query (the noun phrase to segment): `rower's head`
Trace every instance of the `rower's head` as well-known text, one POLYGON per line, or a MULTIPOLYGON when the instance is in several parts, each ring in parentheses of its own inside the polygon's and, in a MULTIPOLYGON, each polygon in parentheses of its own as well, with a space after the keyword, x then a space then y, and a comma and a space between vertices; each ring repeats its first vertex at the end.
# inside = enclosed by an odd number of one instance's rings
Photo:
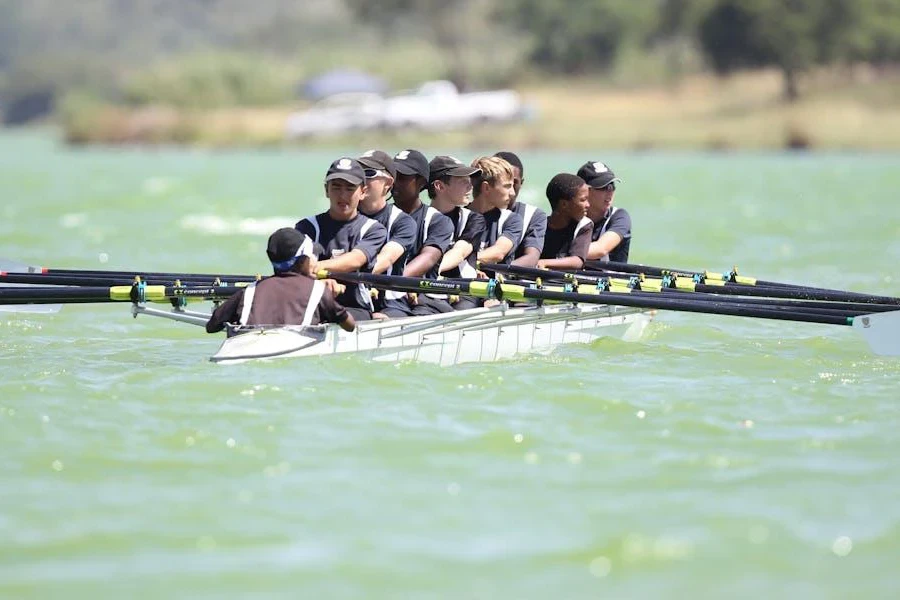
POLYGON ((605 163, 597 161, 589 161, 580 167, 577 173, 589 186, 589 215, 593 221, 597 221, 605 217, 612 206, 617 183, 622 182, 605 163))
POLYGON ((504 159, 512 166, 513 172, 513 193, 508 203, 510 208, 516 201, 524 181, 524 168, 520 158, 514 153, 510 151, 499 151, 493 156, 504 159))
POLYGON ((546 194, 553 213, 565 215, 572 220, 579 220, 586 215, 588 207, 588 185, 581 177, 567 173, 561 173, 554 176, 547 185, 546 194))
POLYGON ((269 237, 267 248, 267 253, 275 274, 293 271, 309 275, 316 270, 318 256, 322 253, 322 248, 308 236, 294 228, 280 228, 269 237))
POLYGON ((428 196, 433 200, 437 200, 441 205, 450 207, 465 206, 471 201, 472 184, 471 177, 479 172, 478 168, 467 165, 458 159, 451 156, 440 155, 433 158, 429 164, 429 173, 428 196))
POLYGON ((393 186, 397 173, 395 163, 389 154, 380 150, 369 150, 357 159, 364 168, 367 189, 360 206, 363 213, 372 214, 384 208, 385 204, 393 186))
POLYGON ((396 170, 396 175, 393 187, 393 196, 396 202, 406 205, 415 202, 419 195, 428 186, 429 168, 428 160, 423 153, 413 149, 405 149, 393 157, 396 170))
POLYGON ((510 204, 510 198, 514 197, 513 182, 513 166, 504 159, 495 156, 493 157, 479 157, 472 162, 471 166, 480 170, 471 177, 473 189, 472 193, 474 199, 488 210, 497 208, 506 209, 510 204))
POLYGON ((364 168, 357 160, 347 157, 342 157, 332 162, 325 176, 325 191, 330 203, 329 215, 337 221, 348 221, 356 217, 359 204, 366 192, 366 181, 364 168))

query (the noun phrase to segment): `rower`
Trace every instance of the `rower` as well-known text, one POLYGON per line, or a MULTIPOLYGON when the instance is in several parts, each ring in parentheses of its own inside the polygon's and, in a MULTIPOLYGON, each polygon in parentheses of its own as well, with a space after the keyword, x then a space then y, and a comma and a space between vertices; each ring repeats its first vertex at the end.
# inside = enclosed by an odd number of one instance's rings
MULTIPOLYGON (((359 209, 361 213, 381 223, 387 229, 387 241, 377 255, 372 272, 376 274, 402 275, 411 250, 416 241, 417 229, 416 222, 400 208, 387 202, 397 174, 395 163, 389 154, 380 150, 369 150, 357 160, 365 168, 366 184, 366 193, 360 203, 359 209)), ((374 301, 376 310, 384 314, 383 310, 390 306, 403 310, 407 306, 405 293, 388 290, 383 290, 374 301)))
POLYGON ((593 225, 590 219, 586 216, 588 208, 588 187, 584 180, 573 174, 561 173, 554 176, 547 185, 546 192, 552 211, 547 220, 547 227, 544 247, 537 267, 561 270, 577 270, 583 267, 590 243, 593 225))
MULTIPOLYGON (((472 182, 470 178, 479 172, 478 168, 469 166, 453 156, 436 156, 429 162, 429 176, 428 193, 433 207, 452 220, 454 228, 453 246, 443 255, 438 272, 446 277, 474 279, 477 275, 476 267, 477 253, 485 232, 485 220, 481 215, 465 207, 471 200, 472 182)), ((455 310, 477 307, 477 299, 469 297, 462 297, 452 305, 455 310)))
POLYGON ((587 258, 591 260, 613 261, 627 263, 631 240, 631 218, 627 210, 613 205, 616 183, 621 181, 606 164, 598 161, 591 161, 584 164, 577 172, 578 176, 585 180, 589 187, 589 203, 588 216, 593 222, 592 240, 587 258))
MULTIPOLYGON (((366 192, 364 167, 356 160, 348 157, 336 159, 331 165, 326 174, 324 185, 330 206, 328 211, 298 221, 294 228, 310 237, 324 248, 319 255, 319 269, 336 272, 369 271, 374 267, 376 258, 387 238, 386 228, 377 221, 359 213, 358 206, 366 192)), ((340 303, 358 320, 371 320, 374 308, 369 290, 366 286, 359 284, 344 286, 331 280, 330 286, 340 303)))
POLYGON ((518 266, 535 267, 541 255, 543 248, 546 231, 547 216, 545 212, 537 207, 518 200, 519 193, 524 182, 524 168, 520 159, 515 153, 508 151, 499 151, 494 156, 502 158, 511 164, 513 169, 513 192, 510 197, 508 209, 514 212, 523 219, 523 234, 514 254, 514 259, 511 264, 518 266))
MULTIPOLYGON (((420 197, 421 192, 427 188, 429 175, 428 159, 420 152, 414 149, 405 149, 393 157, 396 170, 396 177, 392 192, 394 204, 410 216, 417 225, 417 236, 409 252, 403 275, 409 277, 420 277, 428 279, 437 279, 439 266, 442 256, 453 244, 453 222, 434 208, 422 203, 420 197)), ((403 303, 397 303, 383 309, 382 313, 390 317, 397 317, 443 313, 453 311, 445 295, 408 294, 403 303)))
POLYGON ((329 322, 338 323, 345 331, 354 331, 355 322, 351 314, 335 300, 328 290, 324 281, 316 280, 313 276, 317 267, 317 255, 320 250, 311 238, 293 228, 280 228, 268 238, 267 254, 275 275, 253 283, 231 296, 216 308, 206 325, 206 331, 211 334, 221 331, 229 324, 240 326, 253 326, 312 325, 329 322))
POLYGON ((512 261, 514 252, 522 236, 523 223, 520 216, 508 209, 509 199, 513 192, 513 168, 506 160, 496 157, 480 157, 472 162, 471 166, 480 171, 471 176, 473 188, 473 201, 470 206, 473 211, 482 215, 485 220, 485 234, 477 254, 478 261, 485 263, 497 263, 508 264, 512 261))

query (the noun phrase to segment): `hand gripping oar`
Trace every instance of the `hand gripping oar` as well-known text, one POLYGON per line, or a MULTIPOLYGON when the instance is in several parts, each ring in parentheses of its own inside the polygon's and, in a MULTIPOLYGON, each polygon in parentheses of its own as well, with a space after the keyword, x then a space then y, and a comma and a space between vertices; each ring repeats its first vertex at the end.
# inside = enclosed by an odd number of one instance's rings
POLYGON ((457 279, 439 280, 410 277, 394 276, 355 272, 344 273, 321 270, 317 274, 318 279, 334 279, 338 281, 352 283, 360 283, 381 289, 434 294, 457 295, 465 295, 483 298, 491 298, 496 281, 492 280, 463 280, 457 279))
POLYGON ((589 293, 588 288, 626 292, 633 290, 659 293, 680 294, 693 293, 692 298, 699 300, 723 301, 730 300, 736 303, 775 307, 788 307, 792 309, 817 309, 826 314, 836 310, 841 314, 857 315, 898 310, 898 304, 871 304, 856 302, 839 302, 820 300, 797 300, 793 298, 806 298, 809 294, 777 288, 768 294, 768 288, 760 288, 740 286, 729 288, 722 286, 703 286, 690 281, 682 282, 672 276, 656 279, 635 276, 627 278, 604 276, 583 271, 558 271, 499 264, 480 264, 479 268, 488 273, 504 273, 544 281, 564 281, 579 287, 576 291, 589 293))

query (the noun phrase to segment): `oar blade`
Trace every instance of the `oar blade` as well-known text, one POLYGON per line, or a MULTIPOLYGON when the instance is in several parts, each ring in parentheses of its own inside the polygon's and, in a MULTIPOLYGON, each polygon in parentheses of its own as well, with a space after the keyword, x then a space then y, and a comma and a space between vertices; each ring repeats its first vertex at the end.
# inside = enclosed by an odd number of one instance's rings
POLYGON ((862 334, 874 353, 884 356, 900 356, 900 310, 896 311, 884 312, 864 315, 854 318, 853 327, 862 334))

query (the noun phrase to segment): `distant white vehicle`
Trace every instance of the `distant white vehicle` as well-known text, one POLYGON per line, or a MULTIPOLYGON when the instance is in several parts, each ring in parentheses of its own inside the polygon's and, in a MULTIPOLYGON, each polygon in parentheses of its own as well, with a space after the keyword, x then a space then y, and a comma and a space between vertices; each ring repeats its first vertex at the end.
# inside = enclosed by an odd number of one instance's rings
POLYGON ((416 128, 427 130, 444 130, 464 127, 480 123, 508 121, 524 118, 527 112, 519 94, 511 90, 461 93, 451 81, 437 80, 426 82, 411 93, 385 97, 372 93, 343 93, 324 99, 306 111, 294 113, 288 119, 286 127, 288 137, 295 138, 363 131, 377 128, 390 129, 416 128))
POLYGON ((515 91, 507 90, 467 93, 461 93, 452 82, 441 80, 426 82, 412 93, 390 97, 385 100, 383 126, 390 128, 416 127, 426 129, 451 129, 479 123, 516 120, 524 115, 524 106, 520 97, 515 91))
POLYGON ((320 101, 307 110, 290 114, 286 124, 286 132, 289 138, 300 138, 321 135, 329 135, 368 130, 381 126, 383 119, 385 98, 375 93, 343 93, 328 97, 320 101))

